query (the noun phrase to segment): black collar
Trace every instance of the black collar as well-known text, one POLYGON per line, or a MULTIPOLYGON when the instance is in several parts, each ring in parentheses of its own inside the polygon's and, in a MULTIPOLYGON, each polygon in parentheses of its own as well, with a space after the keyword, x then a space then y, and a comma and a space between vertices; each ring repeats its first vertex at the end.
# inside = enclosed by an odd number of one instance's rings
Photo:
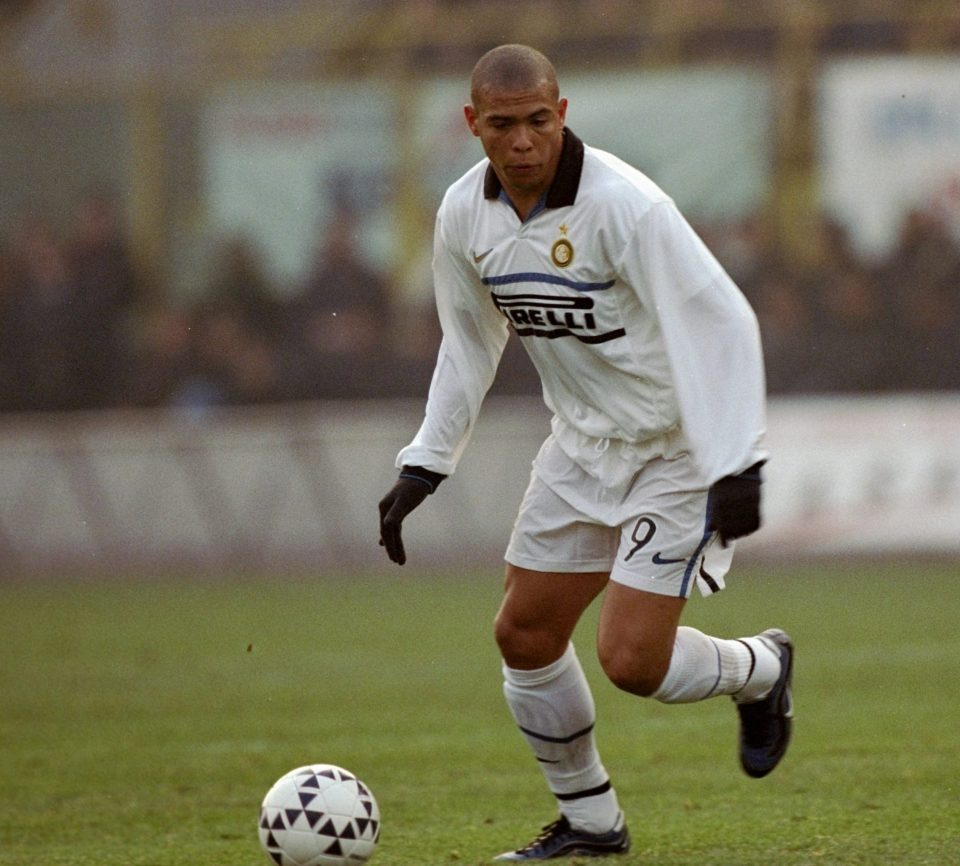
MULTIPOLYGON (((545 205, 548 209, 574 205, 582 171, 584 155, 584 144, 569 128, 565 128, 563 145, 555 176, 546 194, 545 205)), ((492 166, 488 165, 484 181, 484 198, 489 199, 497 199, 502 189, 502 185, 492 166)))

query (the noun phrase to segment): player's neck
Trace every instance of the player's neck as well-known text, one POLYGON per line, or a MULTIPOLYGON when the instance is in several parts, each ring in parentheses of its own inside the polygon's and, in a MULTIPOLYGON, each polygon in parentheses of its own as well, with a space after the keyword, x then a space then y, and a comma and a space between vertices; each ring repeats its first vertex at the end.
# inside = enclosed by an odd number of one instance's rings
POLYGON ((497 172, 502 191, 523 223, 528 219, 545 203, 546 197, 556 175, 559 164, 559 151, 549 167, 546 181, 527 187, 518 187, 512 184, 497 172))
POLYGON ((526 221, 531 215, 543 199, 545 190, 526 191, 522 191, 510 188, 504 185, 503 190, 509 202, 522 222, 526 221))

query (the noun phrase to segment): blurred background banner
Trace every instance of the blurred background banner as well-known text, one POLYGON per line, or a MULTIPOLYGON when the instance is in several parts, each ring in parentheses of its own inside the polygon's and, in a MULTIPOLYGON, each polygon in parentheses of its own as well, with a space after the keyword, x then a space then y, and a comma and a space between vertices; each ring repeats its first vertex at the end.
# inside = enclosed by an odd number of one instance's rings
POLYGON ((894 249, 901 224, 911 210, 924 210, 941 215, 956 238, 960 239, 960 58, 923 59, 886 57, 867 61, 837 60, 827 65, 821 78, 819 131, 821 136, 822 164, 820 191, 824 206, 844 224, 858 252, 876 261, 894 249))
MULTIPOLYGON (((258 244, 270 277, 282 286, 294 285, 331 225, 348 213, 357 223, 360 250, 372 266, 388 270, 397 256, 397 234, 390 221, 394 208, 391 181, 402 173, 413 173, 428 205, 435 209, 447 187, 483 157, 479 143, 467 130, 461 109, 468 98, 464 79, 426 80, 419 84, 414 109, 405 121, 413 131, 415 157, 403 161, 407 143, 400 140, 397 95, 388 85, 348 81, 332 86, 279 83, 228 87, 212 93, 201 114, 202 158, 207 227, 216 235, 243 235, 258 244)), ((572 76, 562 90, 570 101, 568 124, 590 131, 590 143, 614 153, 659 180, 691 218, 703 221, 734 221, 747 218, 762 207, 771 182, 773 156, 769 138, 773 122, 770 81, 758 71, 719 69, 572 76)))
MULTIPOLYGON (((381 562, 374 538, 376 500, 393 478, 393 454, 416 430, 440 338, 432 301, 430 265, 433 218, 445 188, 483 155, 463 120, 470 70, 481 53, 505 41, 531 43, 555 60, 575 132, 643 169, 672 196, 745 293, 760 319, 771 404, 768 529, 742 546, 745 554, 924 553, 955 556, 960 365, 960 7, 955 1, 583 0, 169 0, 1 0, 0 16, 0 572, 103 562, 161 566, 269 561, 355 565, 381 562)), ((449 538, 483 562, 497 559, 544 420, 537 379, 517 340, 510 340, 490 396, 490 423, 418 537, 426 558, 442 557, 449 538)))
MULTIPOLYGON (((772 82, 760 69, 721 67, 708 69, 680 69, 610 72, 578 72, 561 78, 562 93, 568 100, 567 122, 574 131, 582 130, 588 143, 611 152, 658 180, 690 217, 699 221, 739 220, 754 214, 764 205, 772 180, 774 158, 771 135, 774 123, 772 82)), ((432 201, 437 205, 445 189, 483 156, 479 142, 468 133, 461 108, 469 98, 464 77, 424 82, 415 122, 418 151, 428 169, 422 175, 432 201)))
POLYGON ((349 82, 334 86, 291 84, 237 86, 213 91, 201 113, 204 184, 209 225, 214 234, 246 236, 260 247, 269 276, 280 285, 290 286, 303 276, 305 262, 313 261, 318 252, 318 244, 338 219, 353 218, 361 236, 359 247, 376 267, 389 268, 392 251, 389 224, 391 208, 390 181, 397 171, 395 119, 388 88, 370 83, 349 82))
POLYGON ((775 124, 773 83, 760 69, 720 67, 673 70, 653 70, 615 75, 575 75, 563 82, 563 93, 570 99, 567 121, 574 130, 583 129, 589 143, 609 151, 644 171, 671 195, 688 218, 699 223, 727 223, 746 219, 763 209, 772 182, 774 157, 771 135, 775 124))

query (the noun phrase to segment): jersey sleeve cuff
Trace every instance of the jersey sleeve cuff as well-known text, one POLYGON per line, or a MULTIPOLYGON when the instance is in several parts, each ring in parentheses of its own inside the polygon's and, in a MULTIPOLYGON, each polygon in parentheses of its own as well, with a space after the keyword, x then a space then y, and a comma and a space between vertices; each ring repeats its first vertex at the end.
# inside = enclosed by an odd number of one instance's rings
POLYGON ((402 465, 399 478, 413 478, 422 481, 427 484, 430 489, 430 493, 434 492, 441 482, 446 476, 423 467, 406 465, 402 465))

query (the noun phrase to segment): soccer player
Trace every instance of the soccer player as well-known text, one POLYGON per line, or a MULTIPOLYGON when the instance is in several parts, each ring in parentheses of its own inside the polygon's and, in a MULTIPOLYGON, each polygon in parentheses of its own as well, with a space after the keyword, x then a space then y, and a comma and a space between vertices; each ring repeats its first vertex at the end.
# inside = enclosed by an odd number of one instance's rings
POLYGON ((793 644, 779 628, 737 639, 721 639, 678 624, 694 585, 706 596, 723 588, 735 540, 760 526, 761 468, 766 458, 763 361, 756 319, 744 297, 665 194, 649 178, 612 155, 586 145, 565 125, 567 100, 560 97, 555 69, 547 58, 527 46, 503 45, 485 54, 474 67, 465 119, 487 156, 448 189, 437 215, 433 260, 436 300, 443 337, 420 431, 398 457, 399 479, 379 504, 381 542, 393 562, 405 563, 401 523, 457 467, 512 327, 533 359, 552 415, 551 433, 539 450, 507 550, 505 593, 495 624, 507 702, 557 801, 560 814, 532 842, 497 859, 517 861, 626 852, 631 842, 618 799, 594 742, 595 706, 570 637, 583 611, 603 592, 597 642, 601 667, 615 685, 636 695, 675 704, 730 694, 739 713, 741 766, 749 776, 763 777, 781 761, 791 733, 793 644))

